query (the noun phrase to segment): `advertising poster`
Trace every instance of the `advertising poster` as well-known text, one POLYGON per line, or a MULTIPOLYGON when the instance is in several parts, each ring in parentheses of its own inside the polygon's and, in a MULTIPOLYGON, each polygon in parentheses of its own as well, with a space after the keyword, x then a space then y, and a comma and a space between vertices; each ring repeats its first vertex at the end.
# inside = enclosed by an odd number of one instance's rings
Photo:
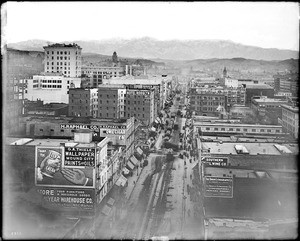
POLYGON ((205 190, 204 195, 206 197, 215 197, 228 198, 232 198, 233 196, 233 178, 227 177, 217 177, 205 176, 204 182, 204 186, 205 190))
POLYGON ((38 187, 37 192, 42 195, 42 206, 46 208, 64 211, 93 211, 95 207, 95 191, 92 189, 68 189, 62 188, 38 187))
POLYGON ((35 182, 36 186, 66 187, 75 188, 93 188, 95 185, 95 167, 85 167, 84 166, 72 167, 72 168, 64 165, 64 160, 65 160, 63 147, 48 147, 36 146, 35 167, 35 182))

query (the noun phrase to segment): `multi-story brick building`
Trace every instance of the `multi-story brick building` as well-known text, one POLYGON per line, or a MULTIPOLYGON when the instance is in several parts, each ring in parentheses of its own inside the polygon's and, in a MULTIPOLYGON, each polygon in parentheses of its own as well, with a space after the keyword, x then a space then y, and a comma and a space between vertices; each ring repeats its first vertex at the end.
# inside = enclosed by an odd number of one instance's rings
POLYGON ((218 115, 218 108, 223 107, 227 110, 233 105, 238 104, 245 105, 245 91, 243 87, 231 88, 219 86, 211 85, 205 85, 195 88, 191 88, 190 95, 190 100, 191 110, 197 113, 213 115, 218 115))
POLYGON ((52 45, 44 46, 45 53, 44 68, 45 73, 60 73, 68 77, 75 77, 79 78, 81 75, 81 52, 82 48, 75 43, 71 44, 59 44, 57 43, 52 45))
POLYGON ((249 106, 251 105, 251 103, 252 97, 257 96, 266 96, 269 98, 273 98, 274 96, 274 88, 271 87, 271 86, 264 84, 247 84, 245 85, 246 91, 246 99, 245 104, 249 106))
POLYGON ((282 104, 284 105, 281 105, 282 109, 282 123, 283 131, 288 132, 295 138, 298 139, 299 127, 299 108, 295 106, 291 106, 286 104, 282 104))
POLYGON ((92 117, 97 117, 98 111, 98 89, 96 88, 71 88, 69 94, 69 116, 92 117))
POLYGON ((118 77, 123 76, 125 75, 124 68, 122 67, 114 67, 96 66, 83 66, 81 69, 81 77, 86 80, 83 82, 84 87, 97 87, 101 84, 103 83, 103 79, 109 79, 113 77, 118 77))
POLYGON ((215 115, 217 115, 217 108, 220 106, 226 106, 225 100, 225 96, 222 87, 217 87, 213 89, 209 88, 205 88, 199 87, 201 88, 191 88, 190 91, 190 107, 191 111, 195 111, 196 114, 215 115))
POLYGON ((125 117, 128 118, 135 116, 134 117, 145 123, 143 124, 150 125, 154 121, 156 116, 155 109, 154 94, 154 90, 142 89, 127 89, 126 91, 126 95, 125 99, 126 103, 125 112, 125 117))
POLYGON ((124 98, 126 91, 123 85, 102 85, 98 87, 98 117, 101 118, 109 118, 118 119, 122 117, 124 117, 124 104, 126 104, 121 101, 124 101, 124 98))

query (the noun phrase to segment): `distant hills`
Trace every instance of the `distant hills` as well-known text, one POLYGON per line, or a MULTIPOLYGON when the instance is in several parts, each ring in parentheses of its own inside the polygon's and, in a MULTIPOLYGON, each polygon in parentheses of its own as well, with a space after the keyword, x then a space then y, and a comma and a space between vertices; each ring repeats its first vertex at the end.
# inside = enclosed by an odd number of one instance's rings
POLYGON ((270 61, 239 58, 233 58, 231 59, 200 59, 188 61, 183 61, 175 65, 178 67, 185 68, 202 69, 219 70, 225 67, 230 70, 236 70, 245 72, 247 71, 259 73, 266 72, 270 73, 274 73, 282 71, 286 71, 298 72, 298 63, 299 63, 298 59, 276 60, 270 61))
MULTIPOLYGON (((244 45, 230 41, 220 40, 174 40, 162 41, 147 37, 126 40, 124 39, 113 39, 94 41, 70 41, 76 43, 83 48, 83 52, 107 55, 111 56, 115 50, 119 56, 125 56, 128 58, 135 58, 156 59, 184 60, 201 59, 224 59, 239 58, 259 60, 284 60, 293 58, 298 60, 300 52, 291 50, 284 50, 272 48, 263 48, 244 45)), ((43 51, 43 46, 50 42, 43 40, 30 40, 21 42, 8 44, 8 47, 23 50, 28 50, 43 51)))

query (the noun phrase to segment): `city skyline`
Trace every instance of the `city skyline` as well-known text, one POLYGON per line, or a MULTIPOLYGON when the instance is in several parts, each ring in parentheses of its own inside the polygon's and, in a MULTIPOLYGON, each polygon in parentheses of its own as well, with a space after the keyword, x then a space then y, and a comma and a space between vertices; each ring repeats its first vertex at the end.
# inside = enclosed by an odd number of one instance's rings
POLYGON ((297 3, 234 3, 230 2, 224 3, 212 2, 208 3, 182 2, 162 2, 158 3, 150 2, 105 2, 87 3, 77 2, 69 3, 65 2, 61 3, 22 3, 8 2, 2 9, 2 39, 8 43, 37 39, 55 42, 85 40, 129 39, 136 38, 148 37, 160 40, 227 40, 245 45, 269 48, 299 50, 299 12, 297 3), (56 11, 56 18, 45 18, 46 11, 50 13, 56 11), (255 11, 255 18, 252 17, 255 11), (98 24, 99 28, 94 28, 98 24))

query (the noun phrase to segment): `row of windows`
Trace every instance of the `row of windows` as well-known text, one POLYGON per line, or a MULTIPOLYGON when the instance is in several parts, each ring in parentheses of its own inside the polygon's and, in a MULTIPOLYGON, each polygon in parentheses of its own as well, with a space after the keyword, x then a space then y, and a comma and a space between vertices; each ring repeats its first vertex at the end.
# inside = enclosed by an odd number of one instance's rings
MULTIPOLYGON (((68 55, 66 54, 70 55, 70 51, 56 51, 57 56, 58 55, 60 54, 63 55, 63 54, 68 55)), ((51 51, 52 55, 53 53, 54 55, 55 51, 51 51)), ((75 53, 77 56, 77 52, 79 54, 81 53, 76 51, 75 53)), ((50 54, 50 51, 47 51, 47 54, 50 54)))
POLYGON ((239 131, 248 132, 259 132, 276 133, 280 133, 280 130, 278 129, 274 130, 270 129, 265 129, 259 128, 261 129, 256 129, 242 128, 244 129, 238 128, 226 128, 210 127, 206 127, 205 130, 208 131, 224 131, 241 132, 239 131))
MULTIPOLYGON (((57 65, 69 65, 70 67, 70 62, 57 62, 57 65)), ((54 62, 51 62, 51 65, 54 65, 54 62)), ((50 62, 47 62, 47 64, 48 66, 50 62)))
MULTIPOLYGON (((62 80, 43 80, 40 82, 45 83, 62 83, 62 80)), ((69 82, 69 81, 68 80, 68 82, 69 82)))
POLYGON ((62 88, 62 85, 42 85, 42 88, 62 88))

